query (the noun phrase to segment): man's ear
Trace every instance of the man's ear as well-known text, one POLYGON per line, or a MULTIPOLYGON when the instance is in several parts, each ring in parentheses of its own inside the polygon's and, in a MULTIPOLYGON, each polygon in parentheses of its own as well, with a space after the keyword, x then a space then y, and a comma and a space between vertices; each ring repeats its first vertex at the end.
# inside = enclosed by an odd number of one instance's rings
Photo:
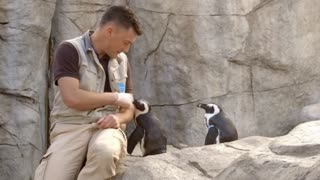
POLYGON ((106 36, 109 37, 111 36, 114 31, 113 27, 109 25, 107 25, 102 29, 106 32, 106 36))

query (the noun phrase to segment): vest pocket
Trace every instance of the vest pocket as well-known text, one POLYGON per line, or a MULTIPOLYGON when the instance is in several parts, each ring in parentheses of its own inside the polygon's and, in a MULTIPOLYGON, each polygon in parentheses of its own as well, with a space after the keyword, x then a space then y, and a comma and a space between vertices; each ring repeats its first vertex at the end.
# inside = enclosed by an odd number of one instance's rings
POLYGON ((97 84, 98 77, 98 73, 96 69, 92 67, 87 66, 86 64, 82 64, 80 68, 80 88, 86 90, 91 91, 95 91, 97 90, 98 82, 97 84))
POLYGON ((127 77, 127 73, 123 72, 121 72, 116 70, 112 72, 113 78, 113 80, 120 81, 123 79, 126 79, 127 77))
POLYGON ((112 85, 114 90, 115 88, 118 92, 123 93, 125 92, 126 88, 126 83, 127 73, 125 72, 117 71, 117 70, 112 72, 112 78, 111 87, 112 85))

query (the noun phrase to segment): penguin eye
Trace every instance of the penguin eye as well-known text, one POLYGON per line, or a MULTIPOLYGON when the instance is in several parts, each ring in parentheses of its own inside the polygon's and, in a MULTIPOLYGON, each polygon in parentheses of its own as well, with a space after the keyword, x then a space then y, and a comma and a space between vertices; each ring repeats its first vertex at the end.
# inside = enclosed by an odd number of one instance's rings
POLYGON ((213 106, 210 107, 210 112, 213 113, 215 112, 215 110, 213 106))

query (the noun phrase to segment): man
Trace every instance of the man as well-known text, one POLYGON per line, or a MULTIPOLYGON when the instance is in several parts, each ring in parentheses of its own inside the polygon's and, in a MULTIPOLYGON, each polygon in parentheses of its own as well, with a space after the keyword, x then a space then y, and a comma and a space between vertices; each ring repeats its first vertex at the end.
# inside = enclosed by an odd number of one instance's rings
POLYGON ((105 180, 115 175, 116 166, 120 159, 124 158, 126 154, 126 136, 120 128, 120 124, 126 123, 133 118, 132 91, 132 85, 130 71, 130 67, 126 55, 122 52, 127 52, 137 36, 142 33, 135 16, 131 10, 122 6, 113 6, 106 11, 102 17, 98 28, 94 31, 88 31, 83 35, 74 39, 68 40, 59 45, 56 51, 53 69, 55 79, 55 83, 58 87, 55 94, 54 104, 50 118, 52 124, 50 130, 50 138, 51 144, 46 154, 42 157, 41 162, 35 173, 35 180, 105 180))

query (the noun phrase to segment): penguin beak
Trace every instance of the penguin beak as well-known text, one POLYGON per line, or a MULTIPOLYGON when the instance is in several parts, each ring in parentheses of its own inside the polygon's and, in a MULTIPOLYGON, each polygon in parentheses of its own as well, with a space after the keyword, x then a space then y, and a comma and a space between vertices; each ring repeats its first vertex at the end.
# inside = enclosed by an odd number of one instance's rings
POLYGON ((138 104, 138 101, 135 99, 133 100, 133 104, 136 108, 138 104))
POLYGON ((206 111, 207 108, 206 104, 199 103, 197 106, 197 107, 202 109, 206 111))
POLYGON ((196 106, 200 108, 201 108, 203 104, 200 103, 196 106))

